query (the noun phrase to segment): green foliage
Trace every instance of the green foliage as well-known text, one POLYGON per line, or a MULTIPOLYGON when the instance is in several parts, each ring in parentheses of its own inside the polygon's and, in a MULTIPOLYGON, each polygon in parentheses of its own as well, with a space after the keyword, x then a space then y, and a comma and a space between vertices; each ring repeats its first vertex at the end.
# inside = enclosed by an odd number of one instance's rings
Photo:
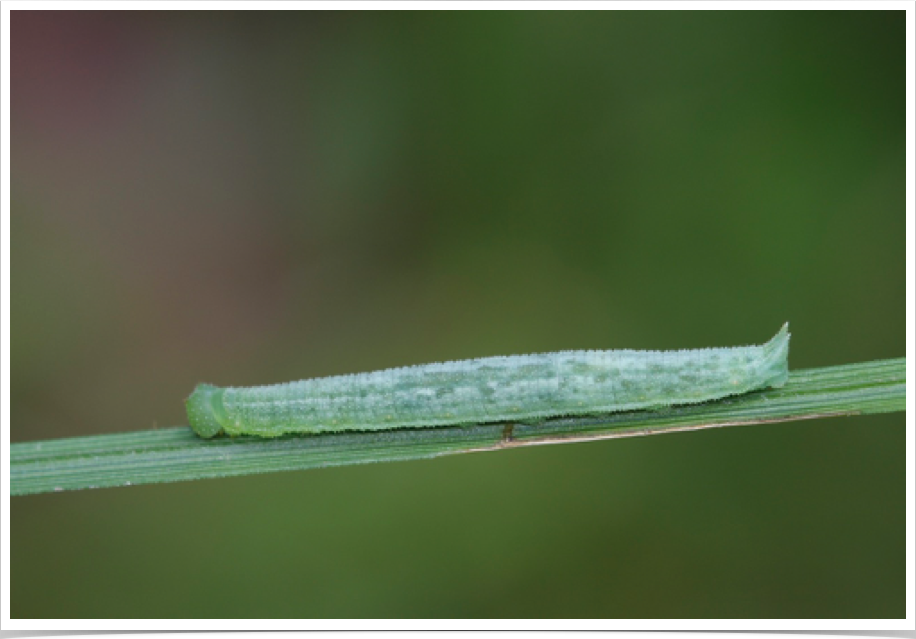
POLYGON ((676 407, 660 411, 639 411, 582 418, 559 418, 536 424, 504 424, 287 437, 267 440, 251 437, 200 439, 187 427, 16 444, 11 445, 11 495, 21 495, 56 491, 156 483, 375 462, 430 458, 449 454, 513 448, 530 445, 555 444, 737 425, 759 424, 833 416, 905 411, 905 358, 792 372, 786 386, 699 405, 676 407))

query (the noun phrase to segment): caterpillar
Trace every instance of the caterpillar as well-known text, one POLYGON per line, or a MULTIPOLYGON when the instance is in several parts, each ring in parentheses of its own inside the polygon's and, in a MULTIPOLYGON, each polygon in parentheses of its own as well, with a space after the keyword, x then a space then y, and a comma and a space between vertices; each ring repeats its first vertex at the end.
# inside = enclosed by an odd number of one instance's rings
POLYGON ((367 373, 336 376, 247 388, 223 388, 200 383, 185 403, 190 425, 200 437, 209 438, 221 434, 275 437, 287 434, 379 430, 508 422, 534 422, 551 417, 598 414, 634 410, 649 410, 678 405, 699 403, 786 384, 788 376, 789 331, 786 323, 768 343, 756 346, 669 351, 595 350, 492 357, 395 368, 367 373))

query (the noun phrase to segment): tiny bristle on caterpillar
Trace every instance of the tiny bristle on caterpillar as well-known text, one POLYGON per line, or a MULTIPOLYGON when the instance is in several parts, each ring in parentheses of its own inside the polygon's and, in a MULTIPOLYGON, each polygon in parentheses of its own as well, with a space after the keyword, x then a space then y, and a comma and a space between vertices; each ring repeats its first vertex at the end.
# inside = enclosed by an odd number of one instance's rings
POLYGON ((210 438, 220 433, 274 437, 292 433, 315 433, 356 430, 365 431, 537 420, 551 417, 608 413, 698 403, 785 384, 788 377, 788 323, 767 344, 755 346, 668 351, 637 351, 631 350, 575 351, 484 358, 395 368, 374 372, 312 379, 282 384, 243 388, 221 388, 201 383, 186 401, 189 424, 200 437, 210 438))

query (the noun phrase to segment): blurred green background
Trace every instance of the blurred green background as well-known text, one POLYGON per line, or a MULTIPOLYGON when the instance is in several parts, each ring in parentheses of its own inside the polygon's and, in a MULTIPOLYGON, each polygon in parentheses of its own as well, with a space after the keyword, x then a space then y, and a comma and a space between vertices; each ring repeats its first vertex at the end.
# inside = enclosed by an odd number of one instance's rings
MULTIPOLYGON (((682 348, 760 343, 791 321, 793 369, 903 356, 905 339, 905 15, 903 11, 543 12, 12 12, 12 319, 12 438, 13 442, 184 425, 183 400, 198 382, 243 386, 457 358, 581 348, 682 348)), ((484 617, 863 618, 904 616, 905 557, 904 414, 727 429, 409 462, 14 498, 11 507, 12 617, 484 617)))

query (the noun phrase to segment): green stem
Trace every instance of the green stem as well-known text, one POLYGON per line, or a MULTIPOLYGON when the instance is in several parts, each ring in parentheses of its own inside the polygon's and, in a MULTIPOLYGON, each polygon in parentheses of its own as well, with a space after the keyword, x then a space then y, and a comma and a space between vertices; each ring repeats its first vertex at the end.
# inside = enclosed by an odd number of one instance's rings
POLYGON ((698 405, 586 417, 552 419, 536 425, 506 424, 367 432, 356 432, 263 439, 251 437, 200 439, 187 427, 12 444, 10 451, 11 495, 189 480, 372 462, 431 458, 448 454, 507 449, 531 445, 577 442, 727 426, 758 424, 834 416, 905 411, 905 358, 792 372, 786 386, 698 405))

